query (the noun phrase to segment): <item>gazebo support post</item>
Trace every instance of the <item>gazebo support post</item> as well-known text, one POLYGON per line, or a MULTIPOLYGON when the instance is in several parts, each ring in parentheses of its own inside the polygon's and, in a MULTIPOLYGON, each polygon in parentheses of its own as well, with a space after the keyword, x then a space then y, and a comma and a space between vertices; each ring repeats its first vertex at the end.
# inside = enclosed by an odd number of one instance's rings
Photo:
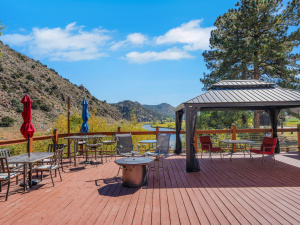
POLYGON ((178 112, 177 110, 175 114, 176 118, 176 148, 174 152, 174 153, 178 155, 182 153, 182 143, 180 138, 180 134, 182 123, 183 116, 184 112, 183 110, 179 110, 178 112))
POLYGON ((278 116, 280 111, 280 108, 274 108, 276 109, 271 109, 267 110, 267 111, 269 115, 272 128, 273 138, 277 138, 277 144, 275 149, 275 153, 280 153, 280 145, 277 133, 278 120, 278 116))
POLYGON ((194 144, 194 139, 195 131, 197 127, 197 122, 198 118, 197 116, 197 112, 199 109, 199 107, 195 108, 187 106, 185 106, 185 111, 186 131, 186 172, 196 172, 200 171, 200 166, 198 161, 196 157, 196 150, 194 144))

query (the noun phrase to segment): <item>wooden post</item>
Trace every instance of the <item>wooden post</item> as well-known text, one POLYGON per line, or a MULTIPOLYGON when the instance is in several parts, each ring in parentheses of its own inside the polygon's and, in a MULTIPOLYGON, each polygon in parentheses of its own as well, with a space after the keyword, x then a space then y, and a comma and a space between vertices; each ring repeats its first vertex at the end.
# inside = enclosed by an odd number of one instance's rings
POLYGON ((54 129, 53 136, 54 134, 53 140, 54 144, 58 144, 58 133, 57 129, 54 129))
POLYGON ((159 131, 159 127, 157 125, 156 130, 156 139, 157 139, 159 131))
MULTIPOLYGON (((68 96, 68 109, 67 114, 68 130, 68 136, 70 136, 70 106, 71 96, 68 96)), ((68 156, 69 158, 71 154, 70 143, 71 143, 69 139, 68 140, 68 156)))
POLYGON ((33 152, 33 138, 30 138, 30 143, 29 150, 27 151, 33 152))
MULTIPOLYGON (((236 140, 236 127, 233 123, 231 128, 232 130, 232 140, 236 140)), ((233 144, 234 151, 235 153, 237 149, 236 148, 236 144, 233 144)))
POLYGON ((298 124, 297 127, 297 132, 298 146, 298 151, 300 151, 300 124, 298 124))
POLYGON ((117 129, 117 133, 120 134, 121 132, 121 127, 118 127, 117 129))

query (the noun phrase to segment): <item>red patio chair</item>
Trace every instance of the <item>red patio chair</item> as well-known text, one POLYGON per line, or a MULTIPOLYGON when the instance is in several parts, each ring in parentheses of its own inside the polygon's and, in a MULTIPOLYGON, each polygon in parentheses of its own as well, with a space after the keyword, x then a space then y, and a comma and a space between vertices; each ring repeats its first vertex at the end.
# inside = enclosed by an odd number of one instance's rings
POLYGON ((201 150, 201 157, 202 159, 202 155, 203 151, 209 151, 210 155, 209 154, 210 158, 212 158, 211 155, 212 152, 220 153, 221 158, 222 160, 222 153, 221 155, 222 149, 221 147, 213 147, 212 144, 210 137, 211 136, 200 136, 199 138, 200 140, 202 152, 201 150))
POLYGON ((252 145, 250 151, 250 159, 252 159, 253 161, 252 153, 258 154, 262 154, 262 165, 263 165, 265 160, 264 157, 265 154, 269 155, 273 155, 274 163, 275 165, 275 149, 277 142, 277 138, 264 137, 263 140, 263 142, 260 148, 261 149, 252 149, 252 145))

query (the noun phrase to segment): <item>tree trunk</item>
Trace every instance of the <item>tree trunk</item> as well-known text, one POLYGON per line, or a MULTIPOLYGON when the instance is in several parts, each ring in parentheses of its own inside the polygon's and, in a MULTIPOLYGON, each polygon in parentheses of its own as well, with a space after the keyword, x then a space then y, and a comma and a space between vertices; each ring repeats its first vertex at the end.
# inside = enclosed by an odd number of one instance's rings
POLYGON ((259 110, 254 110, 254 128, 260 128, 260 115, 259 110))
MULTIPOLYGON (((257 53, 255 51, 254 56, 255 56, 254 63, 254 79, 259 80, 259 74, 258 59, 257 53)), ((260 128, 260 115, 258 110, 254 110, 254 128, 260 128)))

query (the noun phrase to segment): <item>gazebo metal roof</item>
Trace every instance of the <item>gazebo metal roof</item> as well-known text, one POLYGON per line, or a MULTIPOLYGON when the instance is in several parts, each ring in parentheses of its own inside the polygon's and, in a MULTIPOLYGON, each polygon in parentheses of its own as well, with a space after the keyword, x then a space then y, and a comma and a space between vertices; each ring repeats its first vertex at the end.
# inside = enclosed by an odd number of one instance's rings
MULTIPOLYGON (((180 155, 182 147, 180 138, 181 122, 182 124, 183 113, 185 113, 186 125, 186 172, 200 171, 200 167, 195 155, 196 150, 193 144, 194 140, 195 132, 197 125, 197 111, 204 111, 255 110, 266 110, 269 114, 273 132, 273 137, 277 139, 277 122, 279 111, 284 108, 296 108, 300 106, 300 91, 296 90, 281 88, 275 85, 275 83, 256 80, 224 80, 215 84, 206 92, 180 105, 175 109, 176 113, 176 148, 175 153, 180 155)), ((276 153, 280 153, 279 141, 277 141, 276 153)))
POLYGON ((176 111, 182 109, 186 105, 196 105, 201 107, 201 111, 219 110, 223 110, 228 109, 228 110, 243 109, 264 109, 272 107, 288 108, 299 107, 300 103, 300 91, 289 89, 282 88, 278 87, 273 83, 256 80, 225 80, 219 82, 215 84, 206 92, 182 104, 176 108, 176 111))

